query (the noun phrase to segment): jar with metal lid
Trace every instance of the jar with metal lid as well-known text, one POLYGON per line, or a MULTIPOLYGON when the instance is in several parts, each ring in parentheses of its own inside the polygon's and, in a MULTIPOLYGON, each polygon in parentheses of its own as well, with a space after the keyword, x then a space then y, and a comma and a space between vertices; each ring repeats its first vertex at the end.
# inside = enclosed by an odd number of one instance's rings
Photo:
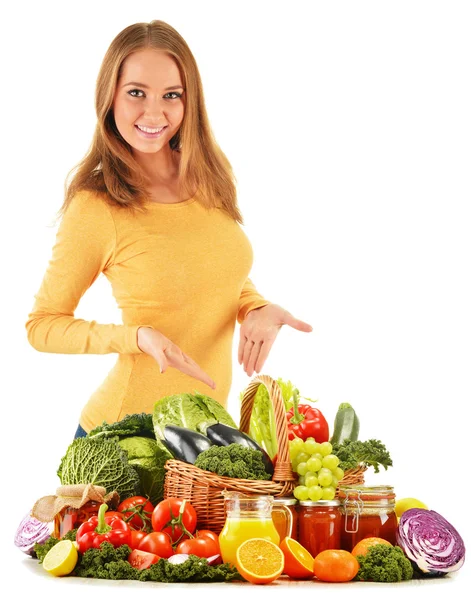
POLYGON ((322 551, 329 549, 341 549, 341 527, 342 519, 340 511, 340 502, 337 500, 321 500, 316 502, 312 501, 300 501, 298 507, 298 540, 310 553, 314 557, 322 551))
POLYGON ((396 546, 397 518, 395 512, 395 495, 393 486, 340 485, 338 495, 341 505, 342 521, 341 548, 350 552, 358 542, 367 537, 381 537, 396 546))
POLYGON ((296 540, 298 539, 298 515, 296 509, 297 499, 290 497, 274 497, 272 509, 272 518, 276 528, 280 536, 280 542, 286 537, 290 537, 296 540))

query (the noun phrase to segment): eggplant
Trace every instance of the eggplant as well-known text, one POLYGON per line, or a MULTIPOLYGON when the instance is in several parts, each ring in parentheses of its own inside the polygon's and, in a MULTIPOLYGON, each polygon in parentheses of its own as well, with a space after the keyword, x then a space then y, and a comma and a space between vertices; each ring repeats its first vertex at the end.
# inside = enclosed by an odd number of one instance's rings
POLYGON ((164 428, 164 438, 162 442, 172 454, 177 459, 187 463, 194 464, 199 454, 212 446, 211 441, 204 435, 193 430, 173 425, 166 425, 164 428))
POLYGON ((208 427, 206 430, 206 434, 210 441, 215 445, 226 446, 233 443, 237 443, 252 449, 262 451, 262 459, 267 473, 273 476, 274 470, 273 462, 266 451, 254 441, 251 437, 237 429, 220 423, 218 423, 208 427))

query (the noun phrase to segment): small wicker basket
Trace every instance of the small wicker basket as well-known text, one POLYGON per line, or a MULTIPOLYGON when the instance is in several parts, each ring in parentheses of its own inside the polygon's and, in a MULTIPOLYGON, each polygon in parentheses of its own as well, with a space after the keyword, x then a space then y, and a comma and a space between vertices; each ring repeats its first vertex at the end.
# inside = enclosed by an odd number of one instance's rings
POLYGON ((238 491, 244 494, 282 496, 291 496, 297 478, 292 472, 289 454, 288 431, 285 408, 281 390, 277 382, 267 375, 258 375, 250 383, 244 393, 241 404, 241 413, 239 429, 248 434, 255 395, 260 385, 265 385, 273 404, 278 446, 278 455, 272 480, 250 480, 224 477, 198 468, 193 465, 174 459, 168 460, 165 465, 164 498, 175 497, 187 499, 196 510, 199 529, 210 529, 217 533, 221 532, 226 519, 223 490, 238 491))

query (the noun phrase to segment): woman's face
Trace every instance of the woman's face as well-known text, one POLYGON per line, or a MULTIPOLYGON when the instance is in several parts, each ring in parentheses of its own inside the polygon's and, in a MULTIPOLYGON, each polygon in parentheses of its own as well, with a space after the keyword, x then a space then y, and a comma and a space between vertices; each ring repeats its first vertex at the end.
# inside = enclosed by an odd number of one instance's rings
POLYGON ((124 60, 121 76, 117 83, 113 104, 113 112, 118 131, 134 150, 145 153, 155 153, 168 144, 181 125, 184 113, 184 91, 178 67, 172 58, 162 51, 153 49, 144 49, 131 54, 124 60), (161 133, 143 132, 139 127, 154 130, 158 128, 165 127, 161 133))

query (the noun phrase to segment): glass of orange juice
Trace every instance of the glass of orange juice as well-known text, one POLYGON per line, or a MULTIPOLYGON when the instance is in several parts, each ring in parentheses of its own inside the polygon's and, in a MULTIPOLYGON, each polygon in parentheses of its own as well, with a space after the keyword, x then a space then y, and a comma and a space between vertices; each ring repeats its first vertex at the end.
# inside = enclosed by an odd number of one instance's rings
POLYGON ((262 538, 272 541, 279 546, 280 536, 272 519, 273 496, 267 495, 245 495, 238 492, 224 491, 226 518, 225 524, 219 536, 221 554, 223 561, 236 565, 236 552, 241 543, 251 538, 262 538))

